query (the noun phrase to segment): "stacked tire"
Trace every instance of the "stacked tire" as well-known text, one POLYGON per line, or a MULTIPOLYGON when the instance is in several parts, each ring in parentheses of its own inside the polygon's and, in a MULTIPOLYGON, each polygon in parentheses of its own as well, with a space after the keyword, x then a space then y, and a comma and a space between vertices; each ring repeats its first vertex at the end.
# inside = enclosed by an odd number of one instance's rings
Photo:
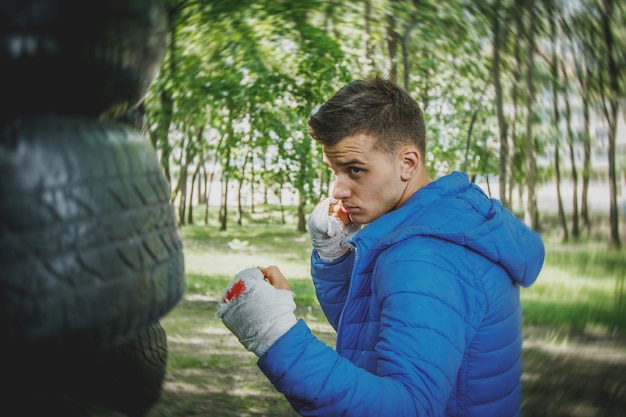
POLYGON ((184 264, 181 240, 167 182, 151 144, 137 129, 115 121, 140 104, 160 66, 166 46, 167 21, 163 3, 155 0, 4 0, 0 5, 0 99, 4 109, 0 115, 0 350, 2 415, 29 416, 51 413, 67 416, 144 416, 160 397, 167 361, 167 338, 159 320, 177 304, 184 291, 184 264))

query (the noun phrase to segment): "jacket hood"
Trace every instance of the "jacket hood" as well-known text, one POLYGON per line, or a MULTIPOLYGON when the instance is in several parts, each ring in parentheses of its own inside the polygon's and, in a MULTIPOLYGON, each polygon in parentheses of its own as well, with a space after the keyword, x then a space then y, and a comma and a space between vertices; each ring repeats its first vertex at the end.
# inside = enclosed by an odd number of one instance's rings
POLYGON ((433 182, 417 191, 407 202, 397 209, 381 217, 365 227, 355 235, 355 241, 376 251, 380 251, 403 240, 419 236, 438 238, 466 247, 481 254, 495 263, 500 264, 520 286, 528 287, 535 282, 543 265, 545 250, 541 237, 516 217, 497 200, 489 198, 478 186, 470 182, 465 173, 455 172, 433 182))

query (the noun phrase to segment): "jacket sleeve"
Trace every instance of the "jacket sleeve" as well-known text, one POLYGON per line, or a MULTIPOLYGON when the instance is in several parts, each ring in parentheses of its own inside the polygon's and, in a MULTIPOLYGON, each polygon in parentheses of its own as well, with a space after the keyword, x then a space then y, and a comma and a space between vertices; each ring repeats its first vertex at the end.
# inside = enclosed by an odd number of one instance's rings
POLYGON ((376 350, 376 373, 370 373, 354 365, 314 337, 301 320, 259 359, 259 366, 278 390, 284 394, 297 412, 304 416, 346 416, 371 417, 384 415, 397 417, 444 416, 447 401, 456 383, 466 342, 473 334, 473 330, 483 307, 481 292, 469 286, 457 277, 449 259, 457 259, 463 254, 435 247, 431 249, 423 248, 408 257, 386 259, 375 268, 372 289, 378 293, 380 313, 380 329, 377 337, 376 350))
POLYGON ((311 256, 311 273, 317 297, 323 311, 332 327, 337 330, 340 316, 346 301, 355 254, 353 251, 333 262, 326 262, 322 261, 314 250, 311 256))
POLYGON ((300 320, 259 359, 258 365, 278 391, 283 393, 294 409, 302 416, 318 416, 331 417, 340 416, 377 417, 391 415, 400 417, 416 415, 409 394, 397 382, 390 378, 380 378, 352 364, 314 336, 304 322, 300 320), (389 414, 389 404, 395 405, 389 414), (406 397, 401 402, 397 402, 400 396, 406 397), (398 414, 397 409, 405 410, 398 414))

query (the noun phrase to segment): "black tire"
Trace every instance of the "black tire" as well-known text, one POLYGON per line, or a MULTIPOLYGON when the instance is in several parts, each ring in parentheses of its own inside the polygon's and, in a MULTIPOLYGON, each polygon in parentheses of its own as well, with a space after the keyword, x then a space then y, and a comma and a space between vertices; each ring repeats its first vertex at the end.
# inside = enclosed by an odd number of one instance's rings
POLYGON ((17 119, 6 125, 0 134, 0 344, 8 348, 51 349, 78 347, 97 352, 118 346, 133 338, 142 329, 158 320, 173 308, 181 298, 185 288, 182 243, 173 208, 169 202, 169 189, 154 151, 148 141, 138 133, 123 126, 86 119, 42 117, 17 119))
POLYGON ((16 117, 53 113, 62 115, 96 117, 112 119, 138 104, 145 95, 161 66, 167 43, 167 14, 162 0, 3 0, 0 4, 0 84, 2 111, 0 119, 7 120, 16 117))
POLYGON ((157 402, 161 393, 166 372, 167 358, 167 340, 164 328, 158 322, 143 329, 128 343, 104 352, 96 352, 81 350, 49 350, 35 355, 26 351, 14 352, 9 363, 4 363, 3 369, 2 412, 13 417, 28 417, 52 414, 67 417, 123 416, 136 417, 145 415, 157 402))
POLYGON ((104 408, 115 410, 129 416, 142 416, 157 402, 160 396, 165 377, 167 360, 167 342, 166 333, 161 324, 157 323, 144 329, 128 343, 101 356, 90 357, 84 357, 77 361, 73 356, 70 368, 77 370, 68 382, 68 392, 74 397, 91 404, 96 404, 104 408))

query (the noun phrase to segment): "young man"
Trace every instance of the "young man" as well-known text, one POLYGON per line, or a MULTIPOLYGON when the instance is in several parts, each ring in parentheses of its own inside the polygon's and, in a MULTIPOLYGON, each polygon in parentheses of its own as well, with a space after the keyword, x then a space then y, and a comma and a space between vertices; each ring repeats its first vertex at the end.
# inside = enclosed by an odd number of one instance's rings
POLYGON ((237 275, 226 292, 217 314, 246 347, 260 356, 258 366, 301 416, 455 416, 510 417, 519 415, 521 396, 522 311, 519 290, 534 283, 543 265, 544 249, 541 238, 495 200, 490 199, 459 171, 431 182, 425 167, 426 146, 424 119, 417 102, 392 82, 376 77, 352 82, 340 90, 309 119, 310 135, 323 146, 325 161, 336 175, 332 196, 316 206, 308 221, 313 247, 311 270, 319 302, 338 335, 334 351, 314 337, 303 320, 295 321, 292 289, 276 267, 245 270, 237 275))

